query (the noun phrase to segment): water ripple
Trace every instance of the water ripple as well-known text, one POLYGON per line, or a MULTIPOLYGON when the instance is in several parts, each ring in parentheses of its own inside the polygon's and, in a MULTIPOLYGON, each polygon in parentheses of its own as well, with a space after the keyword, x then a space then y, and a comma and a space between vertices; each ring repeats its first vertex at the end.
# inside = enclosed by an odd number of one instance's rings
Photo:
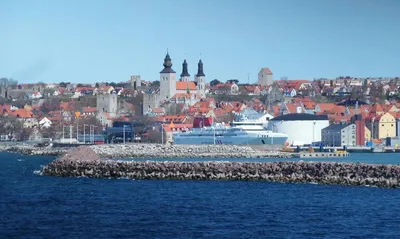
POLYGON ((0 238, 397 238, 400 227, 400 190, 376 188, 254 182, 225 181, 111 180, 80 178, 60 178, 40 176, 32 173, 53 159, 49 157, 24 157, 11 154, 0 154, 0 238))

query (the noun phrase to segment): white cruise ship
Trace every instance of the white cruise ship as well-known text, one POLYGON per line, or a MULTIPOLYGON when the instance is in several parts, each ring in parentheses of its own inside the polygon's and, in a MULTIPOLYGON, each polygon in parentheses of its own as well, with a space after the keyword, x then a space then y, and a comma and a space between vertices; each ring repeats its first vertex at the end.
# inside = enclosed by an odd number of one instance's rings
POLYGON ((226 125, 216 123, 208 127, 194 128, 190 131, 174 134, 174 144, 215 144, 254 145, 284 145, 289 137, 285 134, 279 133, 275 133, 266 129, 264 122, 242 121, 234 122, 229 126, 224 126, 226 125))

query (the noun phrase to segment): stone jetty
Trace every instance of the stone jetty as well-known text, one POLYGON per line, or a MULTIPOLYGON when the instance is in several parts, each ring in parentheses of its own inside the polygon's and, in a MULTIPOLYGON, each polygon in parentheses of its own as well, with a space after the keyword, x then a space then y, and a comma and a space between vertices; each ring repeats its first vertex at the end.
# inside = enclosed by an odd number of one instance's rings
POLYGON ((19 153, 24 155, 28 155, 35 156, 33 155, 42 156, 61 156, 69 150, 71 148, 50 147, 35 147, 35 146, 31 144, 27 144, 19 142, 14 142, 12 143, 0 144, 0 152, 4 152, 19 153))
POLYGON ((249 146, 225 145, 173 145, 151 144, 108 144, 106 145, 96 145, 90 146, 93 150, 103 158, 288 158, 292 157, 292 154, 278 151, 264 150, 256 149, 249 146))
MULTIPOLYGON (((280 150, 263 150, 252 148, 247 146, 225 145, 174 145, 152 144, 109 144, 86 146, 92 148, 100 157, 107 158, 287 158, 292 157, 292 154, 278 151, 280 150)), ((20 153, 26 155, 57 156, 61 156, 74 147, 36 147, 32 144, 21 143, 17 142, 11 142, 13 143, 0 144, 0 152, 9 152, 20 153)))
POLYGON ((396 165, 375 165, 355 163, 341 163, 291 162, 258 163, 242 162, 180 162, 166 161, 162 162, 150 161, 143 162, 133 161, 103 160, 92 148, 86 147, 80 147, 67 153, 62 157, 45 166, 42 170, 42 175, 52 176, 75 177, 104 178, 158 179, 193 180, 237 180, 295 183, 310 183, 325 184, 348 185, 358 186, 359 185, 396 188, 400 187, 400 166, 396 165))

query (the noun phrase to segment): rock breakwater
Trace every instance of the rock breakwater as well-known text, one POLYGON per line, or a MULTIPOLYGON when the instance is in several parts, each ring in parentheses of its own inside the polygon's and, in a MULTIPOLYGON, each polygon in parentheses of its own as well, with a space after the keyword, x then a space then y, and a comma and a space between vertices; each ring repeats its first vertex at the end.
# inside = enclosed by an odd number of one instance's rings
POLYGON ((45 147, 35 147, 34 145, 21 143, 14 143, 10 144, 1 144, 0 147, 0 152, 7 152, 18 153, 26 155, 31 155, 31 156, 35 155, 40 156, 60 156, 67 152, 70 148, 45 147))
POLYGON ((265 151, 254 149, 248 146, 224 145, 172 145, 150 144, 122 144, 114 145, 111 144, 107 145, 97 145, 89 146, 98 154, 104 158, 289 158, 293 156, 289 153, 287 153, 276 151, 265 151))
POLYGON ((47 165, 42 170, 42 174, 50 176, 105 178, 159 179, 194 180, 240 180, 296 183, 311 183, 345 185, 367 185, 371 186, 396 188, 400 187, 400 166, 396 165, 378 165, 342 163, 290 162, 257 163, 243 162, 159 162, 149 161, 145 162, 129 161, 105 160, 100 159, 99 155, 91 148, 85 147, 80 147, 47 165))

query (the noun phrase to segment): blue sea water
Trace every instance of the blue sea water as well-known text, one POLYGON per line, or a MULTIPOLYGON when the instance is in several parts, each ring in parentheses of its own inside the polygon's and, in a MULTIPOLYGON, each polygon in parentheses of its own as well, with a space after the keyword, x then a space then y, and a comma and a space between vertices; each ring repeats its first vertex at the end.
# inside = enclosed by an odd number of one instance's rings
MULTIPOLYGON (((126 179, 115 180, 101 179, 44 177, 33 173, 43 165, 51 161, 53 157, 32 157, 0 152, 0 238, 398 238, 400 231, 400 190, 368 187, 355 187, 255 182, 223 181, 130 180, 126 179)), ((399 154, 366 154, 361 156, 355 154, 346 160, 361 161, 354 158, 359 156, 369 162, 395 163, 400 160, 399 154)))

